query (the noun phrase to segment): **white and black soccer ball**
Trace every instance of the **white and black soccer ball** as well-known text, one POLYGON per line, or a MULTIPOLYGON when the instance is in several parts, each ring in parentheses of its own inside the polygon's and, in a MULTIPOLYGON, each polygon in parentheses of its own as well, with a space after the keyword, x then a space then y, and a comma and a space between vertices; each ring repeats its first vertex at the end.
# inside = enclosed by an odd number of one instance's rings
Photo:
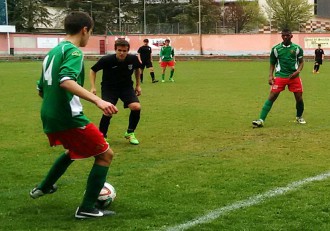
POLYGON ((109 183, 105 182, 104 186, 103 187, 100 192, 99 196, 96 203, 96 207, 102 209, 108 207, 113 202, 116 197, 116 191, 114 187, 109 183))

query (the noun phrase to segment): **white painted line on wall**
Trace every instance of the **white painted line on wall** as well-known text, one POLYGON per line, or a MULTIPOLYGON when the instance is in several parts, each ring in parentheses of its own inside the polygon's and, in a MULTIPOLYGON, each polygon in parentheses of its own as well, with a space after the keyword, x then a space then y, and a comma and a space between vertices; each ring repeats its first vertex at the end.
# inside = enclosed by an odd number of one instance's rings
POLYGON ((321 181, 326 179, 330 177, 330 172, 322 174, 291 183, 284 187, 279 187, 261 194, 256 195, 244 200, 239 201, 227 206, 219 208, 208 213, 208 214, 182 224, 166 228, 165 230, 170 231, 186 230, 200 224, 207 223, 211 222, 211 221, 215 220, 225 214, 239 209, 248 207, 262 203, 265 200, 273 197, 278 196, 297 189, 302 186, 315 181, 321 181))

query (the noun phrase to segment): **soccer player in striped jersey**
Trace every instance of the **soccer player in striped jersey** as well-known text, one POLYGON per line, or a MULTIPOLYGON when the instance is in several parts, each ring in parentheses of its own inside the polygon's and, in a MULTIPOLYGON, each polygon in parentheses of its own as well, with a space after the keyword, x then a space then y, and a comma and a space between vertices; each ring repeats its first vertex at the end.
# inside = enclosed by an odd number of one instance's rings
POLYGON ((58 157, 41 183, 30 191, 30 196, 34 199, 38 198, 46 194, 54 193, 57 189, 56 182, 66 171, 69 166, 77 159, 94 158, 94 163, 88 177, 86 189, 81 205, 76 210, 75 217, 79 219, 101 217, 114 214, 114 212, 107 210, 100 210, 94 207, 100 192, 104 185, 109 167, 113 156, 113 152, 110 148, 108 143, 104 139, 102 134, 94 124, 90 122, 83 112, 80 98, 84 99, 96 105, 105 115, 110 116, 118 111, 114 105, 102 99, 83 88, 84 80, 84 75, 83 54, 79 47, 85 47, 89 39, 93 26, 93 20, 86 13, 80 12, 72 12, 67 15, 64 21, 64 28, 66 32, 65 40, 61 42, 47 54, 43 62, 41 77, 38 84, 39 95, 43 98, 41 109, 41 117, 44 131, 48 137, 50 146, 62 145, 67 150, 58 157))
POLYGON ((261 111, 259 119, 252 122, 254 127, 263 127, 265 120, 275 101, 279 97, 280 92, 284 90, 287 85, 289 90, 289 91, 293 92, 296 102, 296 122, 300 124, 305 124, 306 122, 302 116, 304 109, 304 104, 302 95, 303 93, 303 89, 302 82, 300 76, 300 72, 302 71, 304 64, 303 56, 303 52, 302 48, 298 45, 291 42, 293 36, 290 30, 284 29, 281 34, 283 42, 274 46, 271 51, 270 58, 270 63, 269 78, 268 82, 271 86, 271 90, 268 98, 264 104, 261 111))

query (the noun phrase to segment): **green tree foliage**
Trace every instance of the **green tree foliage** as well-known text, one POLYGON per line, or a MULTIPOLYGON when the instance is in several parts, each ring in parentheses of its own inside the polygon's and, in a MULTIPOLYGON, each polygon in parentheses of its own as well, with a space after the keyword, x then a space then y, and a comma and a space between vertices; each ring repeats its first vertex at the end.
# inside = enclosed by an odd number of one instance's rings
POLYGON ((147 33, 171 33, 170 27, 178 27, 171 32, 174 33, 197 33, 199 26, 199 20, 201 20, 202 34, 213 33, 218 33, 220 27, 228 29, 227 31, 233 31, 238 33, 242 31, 250 31, 256 28, 259 23, 263 21, 257 1, 239 0, 234 3, 227 3, 223 0, 219 1, 209 0, 191 0, 184 3, 174 0, 164 0, 156 3, 146 0, 50 0, 7 0, 9 8, 9 22, 16 25, 17 31, 35 31, 36 27, 41 24, 49 26, 51 22, 46 6, 57 7, 61 9, 66 9, 67 12, 72 11, 83 11, 91 15, 94 20, 94 34, 103 34, 140 33, 144 33, 144 2, 146 9, 146 13, 147 33), (199 18, 199 10, 201 10, 201 18, 199 18))
POLYGON ((268 7, 266 7, 266 11, 269 18, 278 28, 280 30, 287 28, 291 30, 299 30, 300 23, 304 23, 312 18, 313 14, 312 11, 314 4, 309 4, 308 0, 266 0, 268 7))
POLYGON ((31 32, 35 31, 37 25, 42 24, 48 27, 51 23, 50 19, 50 15, 48 11, 44 6, 41 0, 7 0, 8 6, 8 12, 9 24, 16 26, 16 30, 20 32, 21 31, 26 31, 31 32))
POLYGON ((248 31, 255 28, 258 28, 258 25, 264 23, 266 20, 262 13, 258 3, 259 2, 255 1, 240 0, 234 3, 230 3, 224 7, 223 20, 226 27, 231 28, 235 33, 239 33, 243 30, 248 31))

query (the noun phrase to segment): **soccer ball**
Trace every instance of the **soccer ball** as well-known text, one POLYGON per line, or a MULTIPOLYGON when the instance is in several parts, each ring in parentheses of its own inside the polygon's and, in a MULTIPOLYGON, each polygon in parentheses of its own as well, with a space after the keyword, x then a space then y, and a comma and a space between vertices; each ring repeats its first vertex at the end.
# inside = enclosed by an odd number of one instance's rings
POLYGON ((116 197, 116 191, 114 187, 109 183, 105 182, 103 187, 101 190, 95 206, 98 208, 105 208, 109 206, 113 202, 116 197))

